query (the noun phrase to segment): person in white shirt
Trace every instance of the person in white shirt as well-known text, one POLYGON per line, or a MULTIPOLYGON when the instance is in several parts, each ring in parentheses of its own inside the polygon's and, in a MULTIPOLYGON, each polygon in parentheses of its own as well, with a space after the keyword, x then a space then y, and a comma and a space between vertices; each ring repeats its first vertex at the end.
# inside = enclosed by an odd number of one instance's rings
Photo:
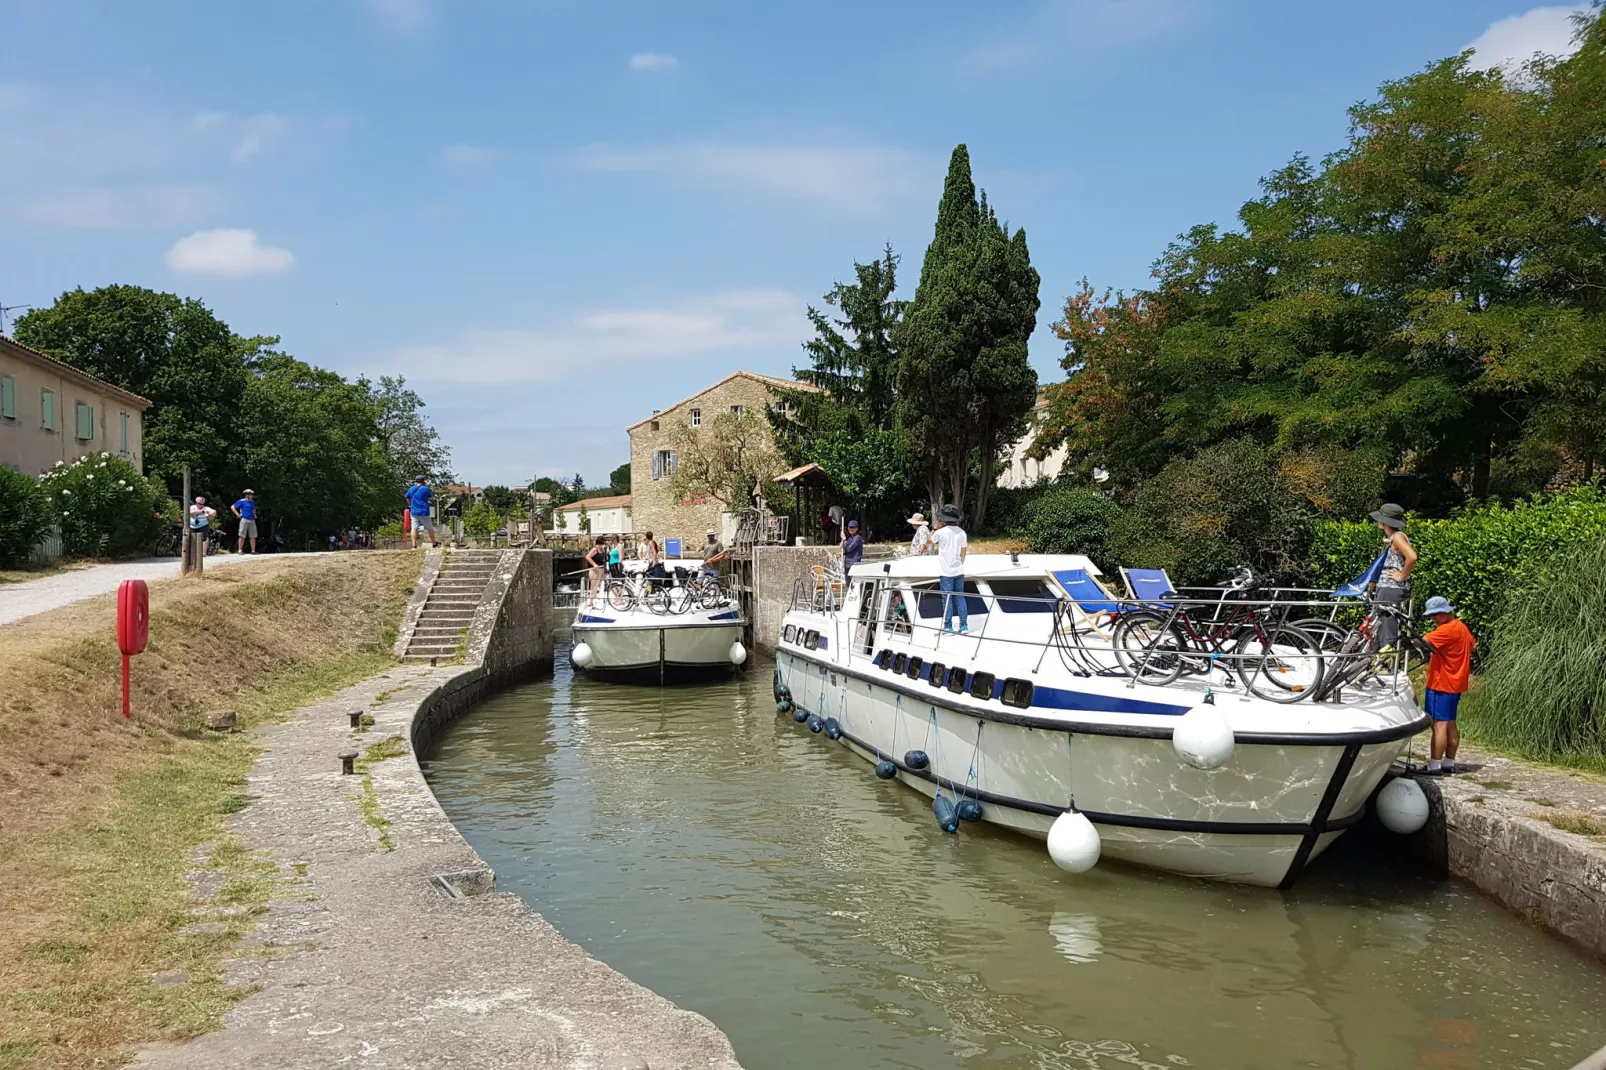
POLYGON ((914 556, 924 555, 931 552, 931 532, 926 519, 922 513, 917 512, 907 520, 907 523, 916 529, 910 545, 910 554, 914 556))
POLYGON ((939 588, 944 596, 944 631, 952 631, 952 618, 956 604, 960 621, 958 631, 962 633, 968 632, 968 606, 964 591, 964 563, 968 553, 968 538, 961 526, 963 518, 954 504, 950 503, 940 507, 936 514, 936 528, 930 535, 939 559, 939 588))
POLYGON ((831 538, 840 545, 845 539, 847 535, 845 525, 846 512, 843 506, 837 504, 829 507, 827 513, 832 526, 831 538))

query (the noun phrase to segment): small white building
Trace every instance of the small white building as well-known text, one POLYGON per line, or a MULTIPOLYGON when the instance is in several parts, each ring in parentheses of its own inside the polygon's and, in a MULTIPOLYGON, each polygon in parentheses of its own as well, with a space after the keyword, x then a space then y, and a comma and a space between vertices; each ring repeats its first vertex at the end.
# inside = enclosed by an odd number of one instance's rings
POLYGON ((581 512, 585 512, 590 535, 632 534, 631 503, 633 497, 629 494, 587 499, 571 503, 555 509, 551 531, 556 534, 584 534, 581 524, 581 512))
POLYGON ((1048 402, 1044 391, 1039 389, 1033 411, 1028 417, 1028 431, 1011 446, 1006 464, 1000 466, 995 481, 996 485, 1009 488, 1030 486, 1041 480, 1058 478, 1069 452, 1063 444, 1058 447, 1046 458, 1040 461, 1026 456, 1047 413, 1048 402))

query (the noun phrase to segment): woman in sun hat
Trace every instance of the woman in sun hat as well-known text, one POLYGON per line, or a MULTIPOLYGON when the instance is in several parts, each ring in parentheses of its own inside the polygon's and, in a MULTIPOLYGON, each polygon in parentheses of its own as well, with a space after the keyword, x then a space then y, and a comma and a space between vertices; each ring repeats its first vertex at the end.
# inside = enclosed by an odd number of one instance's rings
MULTIPOLYGON (((1411 575, 1418 556, 1405 532, 1406 521, 1404 508, 1390 502, 1371 513, 1370 517, 1385 536, 1383 568, 1376 585, 1374 596, 1376 602, 1396 606, 1408 599, 1411 587, 1411 575)), ((1394 613, 1380 613, 1374 643, 1375 648, 1381 650, 1391 649, 1398 637, 1399 619, 1394 613)))
POLYGON ((907 519, 907 523, 916 529, 910 544, 910 554, 916 556, 929 554, 931 550, 931 533, 927 520, 922 513, 917 512, 907 519))

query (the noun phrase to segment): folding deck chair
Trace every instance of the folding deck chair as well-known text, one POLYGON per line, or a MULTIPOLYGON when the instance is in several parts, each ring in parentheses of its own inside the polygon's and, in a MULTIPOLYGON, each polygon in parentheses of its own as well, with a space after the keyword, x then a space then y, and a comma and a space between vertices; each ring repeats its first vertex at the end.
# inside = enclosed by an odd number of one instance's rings
POLYGON ((1110 639, 1111 630, 1107 624, 1101 625, 1097 618, 1101 615, 1108 614, 1111 621, 1123 608, 1119 601, 1113 600, 1102 584, 1084 569, 1077 568, 1057 571, 1051 574, 1077 611, 1071 625, 1079 632, 1093 631, 1105 639, 1110 639))
POLYGON ((1165 569, 1155 569, 1121 568, 1120 571, 1133 600, 1143 604, 1148 609, 1169 610, 1173 606, 1162 599, 1175 599, 1179 597, 1165 569))

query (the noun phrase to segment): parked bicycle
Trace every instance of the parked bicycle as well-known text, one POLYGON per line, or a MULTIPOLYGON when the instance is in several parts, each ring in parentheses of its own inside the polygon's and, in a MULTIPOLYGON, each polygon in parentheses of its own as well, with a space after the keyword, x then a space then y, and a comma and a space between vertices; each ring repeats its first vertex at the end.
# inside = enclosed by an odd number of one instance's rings
POLYGON ((1367 601, 1367 614, 1356 626, 1335 639, 1330 625, 1324 621, 1316 628, 1309 620, 1294 624, 1322 646, 1326 661, 1324 677, 1314 697, 1319 701, 1334 697, 1345 687, 1383 688, 1403 669, 1408 668, 1409 657, 1413 652, 1424 658, 1421 640, 1416 637, 1410 614, 1398 604, 1367 601), (1398 619, 1398 637, 1396 650, 1383 652, 1375 650, 1380 621, 1386 615, 1398 619))
MULTIPOLYGON (((1185 599, 1170 592, 1171 601, 1121 611, 1111 637, 1118 664, 1130 677, 1147 684, 1168 685, 1185 673, 1208 676, 1219 660, 1234 672, 1249 693, 1272 702, 1289 703, 1313 696, 1320 689, 1323 677, 1322 646, 1310 633, 1286 623, 1286 607, 1247 601, 1202 601, 1185 599)), ((1228 595, 1246 596, 1259 589, 1252 572, 1246 568, 1222 585, 1228 595)))
POLYGON ((685 569, 676 569, 674 574, 651 575, 644 567, 633 569, 628 566, 640 564, 631 562, 626 565, 625 575, 608 580, 605 589, 606 603, 619 613, 640 606, 658 614, 682 614, 695 607, 712 609, 728 603, 730 597, 716 580, 691 575, 685 569))

